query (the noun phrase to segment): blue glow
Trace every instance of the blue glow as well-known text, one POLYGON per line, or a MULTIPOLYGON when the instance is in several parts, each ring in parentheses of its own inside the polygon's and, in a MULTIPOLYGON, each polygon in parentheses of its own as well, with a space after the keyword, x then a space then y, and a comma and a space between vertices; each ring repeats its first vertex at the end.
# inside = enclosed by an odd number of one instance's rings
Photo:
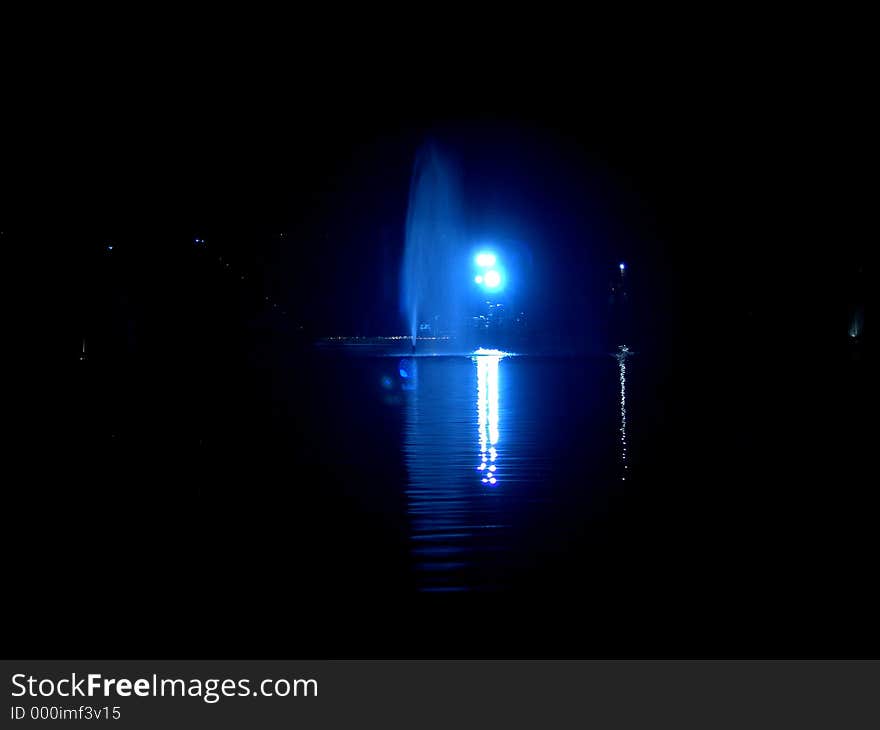
POLYGON ((622 272, 624 271, 626 267, 624 262, 621 262, 619 265, 620 271, 622 272))
POLYGON ((479 284, 483 283, 483 277, 480 275, 476 275, 474 281, 476 282, 475 283, 479 284))
POLYGON ((486 268, 494 266, 496 262, 496 257, 493 253, 485 252, 481 252, 476 256, 475 261, 478 266, 486 268))
POLYGON ((398 373, 400 377, 400 387, 405 391, 412 391, 416 389, 418 384, 418 366, 415 358, 402 358, 398 363, 398 373))
POLYGON ((486 272, 484 279, 485 284, 487 288, 492 289, 498 288, 501 284, 501 276, 499 272, 493 269, 486 272))

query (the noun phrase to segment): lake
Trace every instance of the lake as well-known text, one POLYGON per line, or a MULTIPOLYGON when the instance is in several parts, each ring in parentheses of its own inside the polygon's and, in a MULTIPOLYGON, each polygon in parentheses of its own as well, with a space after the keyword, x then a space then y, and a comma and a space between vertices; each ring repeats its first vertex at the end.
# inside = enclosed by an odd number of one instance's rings
POLYGON ((695 353, 664 361, 640 351, 621 364, 612 356, 454 355, 408 357, 345 347, 329 350, 276 348, 186 361, 165 350, 110 366, 95 357, 66 382, 63 417, 33 443, 39 487, 16 490, 21 502, 6 536, 14 548, 8 579, 17 588, 19 618, 50 651, 125 648, 126 655, 395 656, 508 656, 735 655, 857 652, 873 645, 861 631, 873 609, 868 576, 876 548, 874 491, 860 481, 870 450, 866 410, 860 397, 869 369, 844 359, 788 362, 741 353, 721 359, 695 353), (835 624, 807 646, 800 637, 819 620, 835 624), (72 633, 54 618, 59 604, 81 630, 72 633))

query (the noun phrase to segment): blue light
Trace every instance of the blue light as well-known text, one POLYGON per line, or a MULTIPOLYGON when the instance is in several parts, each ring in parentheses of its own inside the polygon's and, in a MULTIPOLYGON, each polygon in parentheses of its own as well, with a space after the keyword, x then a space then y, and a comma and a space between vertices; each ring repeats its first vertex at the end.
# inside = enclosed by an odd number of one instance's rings
POLYGON ((496 262, 496 257, 493 253, 485 252, 481 252, 476 256, 475 261, 478 266, 486 268, 494 266, 496 262))
POLYGON ((624 262, 622 262, 619 264, 619 268, 622 273, 624 271, 626 267, 624 262))
POLYGON ((407 378, 409 377, 408 373, 405 369, 401 368, 399 370, 399 374, 401 378, 407 378))
POLYGON ((476 282, 475 283, 479 284, 483 283, 483 277, 480 275, 476 275, 474 281, 476 282))
POLYGON ((493 269, 486 272, 484 279, 485 284, 487 288, 491 289, 495 289, 499 287, 501 283, 501 276, 499 272, 493 269))

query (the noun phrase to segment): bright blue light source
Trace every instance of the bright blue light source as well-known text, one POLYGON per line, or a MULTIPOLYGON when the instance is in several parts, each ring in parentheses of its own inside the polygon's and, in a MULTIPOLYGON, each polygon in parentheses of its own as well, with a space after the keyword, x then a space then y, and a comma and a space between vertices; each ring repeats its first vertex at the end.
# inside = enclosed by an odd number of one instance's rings
POLYGON ((624 271, 626 267, 624 262, 622 262, 619 264, 619 268, 622 273, 624 271))
POLYGON ((485 273, 484 281, 487 288, 494 289, 500 286, 501 282, 501 276, 499 272, 495 270, 490 270, 485 273))
POLYGON ((399 370, 399 374, 401 378, 408 378, 408 373, 405 369, 401 368, 399 370))
POLYGON ((475 259, 477 265, 481 267, 487 268, 495 265, 496 261, 496 257, 493 253, 484 252, 478 254, 475 259))
POLYGON ((479 284, 483 283, 483 277, 480 275, 476 275, 474 281, 476 282, 475 283, 479 284))

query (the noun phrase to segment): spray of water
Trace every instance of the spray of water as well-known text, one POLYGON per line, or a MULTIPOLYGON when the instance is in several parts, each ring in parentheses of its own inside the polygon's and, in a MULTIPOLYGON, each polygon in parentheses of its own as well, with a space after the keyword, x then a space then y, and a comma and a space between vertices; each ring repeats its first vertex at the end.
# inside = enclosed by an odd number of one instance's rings
POLYGON ((849 329, 849 334, 851 338, 857 338, 862 334, 864 315, 864 308, 861 306, 857 306, 852 316, 849 329))
POLYGON ((454 336, 459 325, 463 266, 461 260, 463 233, 459 187, 450 165, 442 156, 435 143, 428 143, 420 150, 415 162, 411 182, 401 283, 401 308, 408 324, 413 346, 419 333, 419 324, 426 324, 432 334, 447 334, 454 336))

